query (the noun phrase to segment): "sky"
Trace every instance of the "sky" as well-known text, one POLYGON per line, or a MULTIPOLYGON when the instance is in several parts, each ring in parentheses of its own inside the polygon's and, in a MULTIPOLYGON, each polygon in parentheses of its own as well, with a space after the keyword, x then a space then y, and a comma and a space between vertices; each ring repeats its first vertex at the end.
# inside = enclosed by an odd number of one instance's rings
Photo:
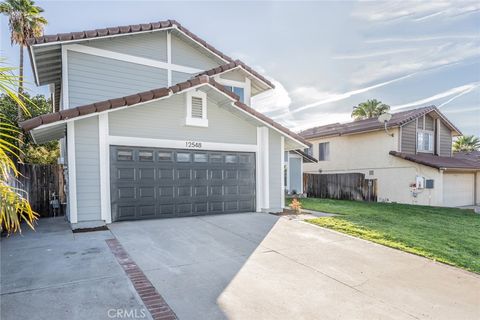
MULTIPOLYGON (((354 106, 368 99, 375 98, 391 106, 392 112, 434 104, 465 134, 480 135, 480 2, 458 1, 344 1, 272 2, 240 1, 184 2, 146 1, 65 1, 35 1, 45 10, 44 15, 49 21, 44 34, 58 33, 174 19, 221 51, 235 59, 240 59, 273 81, 276 86, 274 90, 255 97, 252 104, 255 108, 295 131, 329 123, 351 121, 350 114, 354 106)), ((0 50, 10 65, 18 65, 18 48, 10 46, 7 19, 2 16, 0 50)), ((26 57, 26 79, 31 93, 48 94, 48 86, 35 87, 28 58, 26 57)))

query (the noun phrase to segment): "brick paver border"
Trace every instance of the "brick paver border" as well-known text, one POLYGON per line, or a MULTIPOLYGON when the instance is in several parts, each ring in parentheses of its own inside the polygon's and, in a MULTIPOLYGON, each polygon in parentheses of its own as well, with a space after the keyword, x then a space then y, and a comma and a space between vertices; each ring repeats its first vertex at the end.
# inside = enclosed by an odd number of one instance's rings
POLYGON ((131 281, 135 289, 141 298, 154 320, 178 320, 177 316, 141 270, 138 266, 131 258, 117 239, 108 239, 106 241, 113 254, 131 281))

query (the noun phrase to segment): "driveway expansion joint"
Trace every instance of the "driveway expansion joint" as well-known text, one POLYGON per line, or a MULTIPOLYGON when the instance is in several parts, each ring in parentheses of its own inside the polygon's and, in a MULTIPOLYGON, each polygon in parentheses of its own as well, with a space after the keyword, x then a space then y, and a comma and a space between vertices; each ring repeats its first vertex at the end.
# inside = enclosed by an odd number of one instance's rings
POLYGON ((131 258, 117 239, 109 239, 105 240, 118 262, 123 269, 133 285, 134 288, 154 320, 176 320, 178 318, 174 312, 153 285, 143 272, 131 258))

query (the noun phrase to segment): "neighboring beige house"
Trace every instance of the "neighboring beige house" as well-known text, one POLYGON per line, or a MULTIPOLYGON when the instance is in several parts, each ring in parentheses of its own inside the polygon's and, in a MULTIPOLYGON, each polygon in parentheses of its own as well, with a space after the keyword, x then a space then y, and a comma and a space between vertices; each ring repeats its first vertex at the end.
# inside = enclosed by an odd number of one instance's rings
POLYGON ((378 201, 450 207, 475 205, 480 203, 480 163, 468 158, 452 157, 452 138, 462 134, 434 105, 393 114, 386 127, 375 118, 341 124, 337 123, 313 128, 304 131, 299 134, 313 145, 308 152, 318 159, 318 163, 304 163, 304 173, 363 173, 367 179, 377 179, 377 189, 378 201))

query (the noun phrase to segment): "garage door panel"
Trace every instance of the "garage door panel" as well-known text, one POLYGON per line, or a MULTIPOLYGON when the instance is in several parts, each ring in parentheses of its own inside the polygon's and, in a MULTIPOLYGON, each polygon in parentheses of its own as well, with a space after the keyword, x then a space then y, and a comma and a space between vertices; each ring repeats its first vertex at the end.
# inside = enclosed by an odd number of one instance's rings
POLYGON ((251 153, 220 152, 165 149, 155 149, 111 146, 111 188, 113 220, 126 220, 173 217, 195 215, 255 211, 255 155, 251 153))
POLYGON ((443 178, 443 200, 444 206, 454 207, 459 206, 469 206, 474 204, 474 174, 470 173, 444 173, 443 178))

